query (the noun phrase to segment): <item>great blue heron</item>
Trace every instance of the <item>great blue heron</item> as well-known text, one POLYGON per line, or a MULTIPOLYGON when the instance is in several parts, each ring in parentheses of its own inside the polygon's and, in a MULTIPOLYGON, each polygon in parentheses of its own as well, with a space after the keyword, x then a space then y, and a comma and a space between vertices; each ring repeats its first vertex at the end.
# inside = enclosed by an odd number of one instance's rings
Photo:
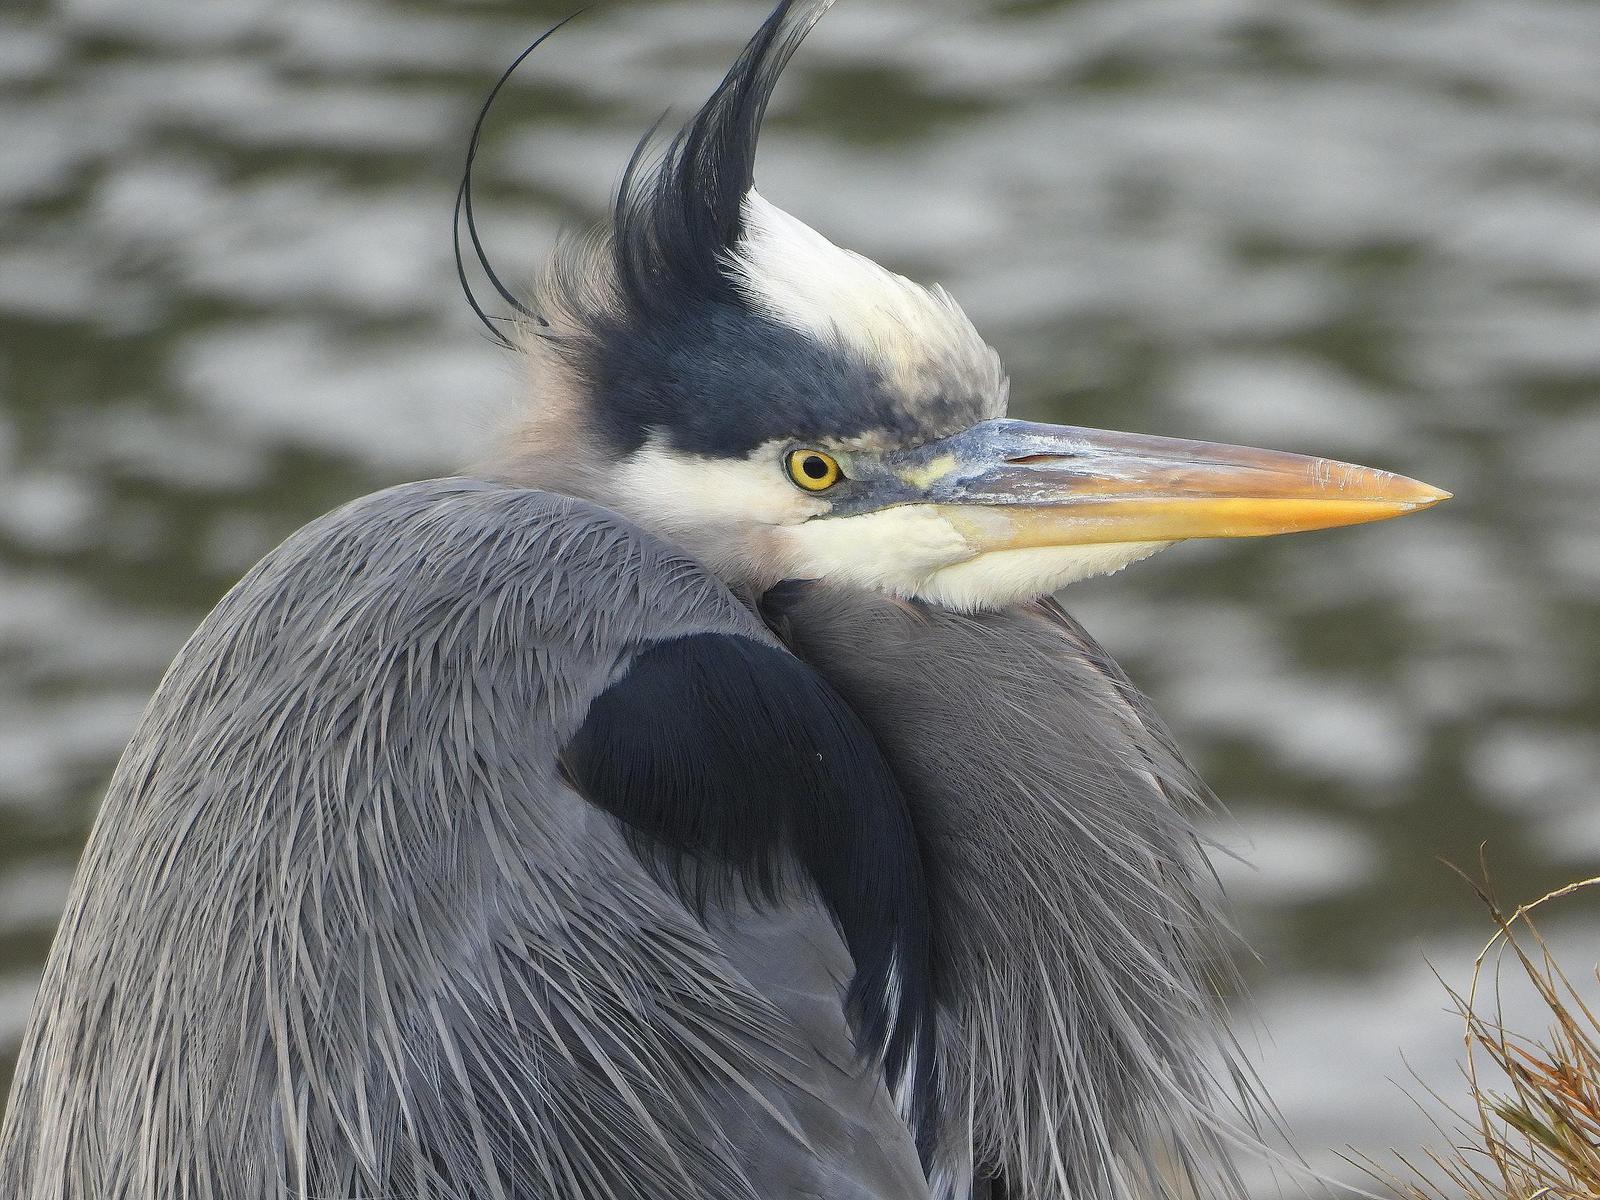
POLYGON ((770 91, 827 0, 783 0, 705 105, 657 159, 634 157, 608 229, 562 252, 511 337, 531 367, 537 404, 486 467, 362 498, 306 526, 254 567, 205 620, 165 676, 110 785, 51 953, 0 1134, 0 1194, 7 1200, 257 1200, 268 1197, 492 1198, 1057 1197, 1085 1200, 1238 1192, 1228 1147, 1251 1136, 1253 1094, 1215 998, 1229 937, 1194 822, 1209 795, 1126 677, 1049 595, 1187 538, 1250 536, 1370 521, 1428 507, 1445 493, 1381 471, 1289 454, 1008 420, 1002 366, 953 301, 835 246, 752 189, 752 155, 770 91))

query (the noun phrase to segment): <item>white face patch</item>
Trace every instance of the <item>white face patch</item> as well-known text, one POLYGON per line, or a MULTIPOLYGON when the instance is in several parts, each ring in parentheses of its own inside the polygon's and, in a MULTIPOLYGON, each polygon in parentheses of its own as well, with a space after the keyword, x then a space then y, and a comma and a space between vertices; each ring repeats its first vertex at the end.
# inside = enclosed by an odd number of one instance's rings
POLYGON ((784 447, 782 443, 763 444, 741 459, 716 458, 676 452, 653 440, 625 459, 617 472, 620 490, 637 499, 643 507, 671 523, 678 517, 695 524, 730 524, 754 521, 770 524, 788 523, 829 511, 829 504, 796 488, 786 478, 781 466, 784 447))
POLYGON ((910 504, 855 516, 812 521, 779 531, 774 540, 787 577, 822 579, 842 584, 880 590, 962 611, 999 608, 1047 595, 1077 580, 1117 571, 1164 548, 1168 543, 1098 544, 980 552, 932 505, 910 504))
POLYGON ((654 440, 622 461, 609 481, 605 503, 641 525, 684 547, 731 582, 771 583, 776 580, 767 541, 773 527, 794 525, 831 510, 826 500, 801 490, 788 480, 782 468, 783 443, 764 443, 742 459, 713 458, 677 452, 654 440))
POLYGON ((930 505, 904 505, 853 516, 818 520, 781 530, 775 540, 787 577, 820 579, 908 596, 918 595, 921 584, 943 567, 971 558, 974 552, 962 535, 930 505))
POLYGON ((960 611, 969 611, 998 608, 1045 596, 1081 579, 1114 573, 1167 547, 1171 542, 1098 544, 992 551, 946 567, 926 579, 917 595, 940 606, 960 611))
POLYGON ((752 191, 744 198, 744 234, 730 264, 733 279, 749 300, 773 320, 823 342, 843 344, 879 371, 908 407, 934 399, 951 388, 982 399, 990 406, 975 415, 980 419, 1004 414, 1007 384, 997 354, 987 346, 953 299, 939 287, 926 288, 832 242, 752 191))

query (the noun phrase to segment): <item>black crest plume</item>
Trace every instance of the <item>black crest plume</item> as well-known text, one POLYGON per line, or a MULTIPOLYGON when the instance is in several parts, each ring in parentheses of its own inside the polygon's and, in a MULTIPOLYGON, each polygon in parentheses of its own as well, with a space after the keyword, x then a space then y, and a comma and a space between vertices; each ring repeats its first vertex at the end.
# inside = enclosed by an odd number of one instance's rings
MULTIPOLYGON (((639 143, 624 174, 615 208, 612 231, 613 266, 623 301, 635 315, 672 314, 686 302, 737 301, 723 265, 741 233, 743 199, 752 187, 755 151, 768 101, 793 53, 835 0, 782 0, 755 34, 707 102, 653 163, 649 161, 654 129, 639 143)), ((468 279, 462 240, 463 225, 478 265, 495 292, 518 313, 544 327, 548 323, 519 299, 495 273, 480 238, 473 206, 472 175, 484 125, 497 96, 521 63, 571 17, 542 35, 516 57, 490 91, 473 127, 455 207, 453 240, 458 277, 467 302, 498 343, 510 347, 512 343, 482 307, 468 279)))
POLYGON ((783 0, 757 31, 704 106, 673 140, 644 180, 650 136, 635 151, 620 187, 614 218, 613 239, 617 280, 630 307, 645 312, 674 308, 685 301, 736 300, 723 266, 741 233, 743 200, 753 185, 754 156, 765 111, 780 75, 803 40, 834 0, 783 0))

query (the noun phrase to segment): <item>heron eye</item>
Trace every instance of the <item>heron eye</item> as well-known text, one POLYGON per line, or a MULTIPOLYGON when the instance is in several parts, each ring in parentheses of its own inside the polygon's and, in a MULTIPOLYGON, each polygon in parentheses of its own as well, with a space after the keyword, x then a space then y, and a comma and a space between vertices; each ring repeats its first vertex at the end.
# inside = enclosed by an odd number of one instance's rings
POLYGON ((838 482, 842 476, 839 464, 831 455, 821 451, 809 449, 791 451, 786 458, 787 472, 794 483, 805 490, 816 492, 828 489, 838 482))

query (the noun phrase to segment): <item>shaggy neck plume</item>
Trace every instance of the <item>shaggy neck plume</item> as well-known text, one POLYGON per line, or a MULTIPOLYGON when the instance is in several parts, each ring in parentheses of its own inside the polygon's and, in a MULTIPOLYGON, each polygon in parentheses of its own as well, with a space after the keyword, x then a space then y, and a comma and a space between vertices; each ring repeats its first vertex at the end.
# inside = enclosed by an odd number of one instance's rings
POLYGON ((1247 1085, 1228 1093, 1216 1080, 1243 1080, 1212 976, 1226 973, 1233 940, 1193 822, 1214 802, 1137 693, 1088 635, 1052 603, 966 616, 915 603, 812 585, 787 585, 768 597, 768 617, 792 647, 836 687, 873 731, 908 795, 929 873, 938 1002, 950 1019, 942 1023, 940 1061, 946 1092, 937 1181, 949 1196, 965 1196, 973 1178, 1004 1178, 1008 1196, 1143 1200, 1181 1195, 1238 1196, 1226 1145, 1255 1142, 1253 1129, 1236 1124, 1260 1107, 1247 1085))

